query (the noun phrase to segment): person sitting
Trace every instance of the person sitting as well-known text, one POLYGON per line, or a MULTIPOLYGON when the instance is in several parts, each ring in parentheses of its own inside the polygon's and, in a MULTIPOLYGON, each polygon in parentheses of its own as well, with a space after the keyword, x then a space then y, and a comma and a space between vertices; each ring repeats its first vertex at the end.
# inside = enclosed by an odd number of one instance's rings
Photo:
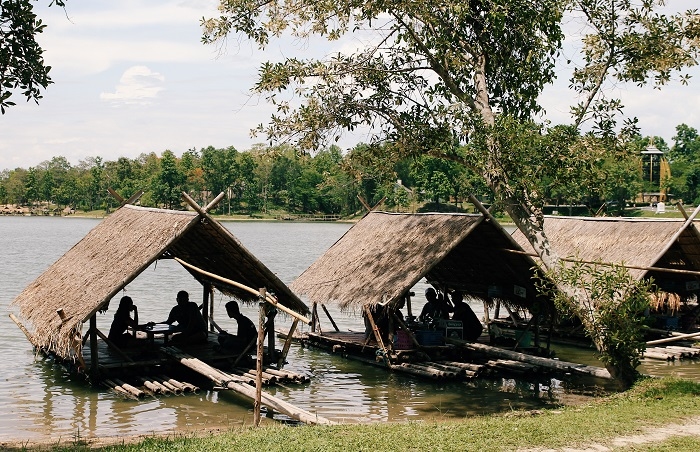
POLYGON ((454 312, 451 320, 462 321, 463 334, 462 339, 469 341, 476 341, 481 335, 483 330, 483 326, 476 315, 468 304, 463 299, 463 294, 459 291, 454 291, 452 295, 452 300, 454 307, 454 312))
POLYGON ((198 306, 196 303, 189 301, 189 294, 185 291, 178 291, 176 298, 177 305, 173 307, 166 321, 158 323, 165 323, 170 325, 177 323, 176 333, 172 336, 171 343, 175 345, 182 344, 195 344, 206 343, 208 339, 207 326, 198 306))
POLYGON ((436 323, 441 319, 449 319, 449 314, 450 310, 448 304, 443 300, 439 300, 437 293, 434 288, 430 287, 425 290, 425 295, 427 302, 424 306, 419 317, 419 320, 424 323, 436 323))
POLYGON ((119 347, 125 347, 136 343, 135 337, 128 332, 128 328, 136 328, 138 325, 138 313, 137 308, 134 304, 132 298, 128 296, 123 296, 120 300, 120 302, 109 330, 108 338, 110 342, 119 347), (134 318, 131 317, 132 310, 134 313, 134 318))
POLYGON ((228 350, 235 351, 240 353, 244 352, 250 343, 257 339, 258 333, 256 326, 250 319, 241 313, 238 304, 234 301, 229 301, 225 306, 229 318, 235 319, 237 323, 237 330, 236 335, 231 334, 226 331, 221 331, 218 337, 218 341, 221 347, 228 350))

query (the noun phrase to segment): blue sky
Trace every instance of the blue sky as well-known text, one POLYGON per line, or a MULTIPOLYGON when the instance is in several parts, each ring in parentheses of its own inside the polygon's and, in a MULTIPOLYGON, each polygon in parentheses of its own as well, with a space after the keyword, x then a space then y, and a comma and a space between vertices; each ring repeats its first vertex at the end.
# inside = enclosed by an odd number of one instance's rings
MULTIPOLYGON (((250 137, 250 129, 268 120, 274 109, 262 99, 252 98, 249 92, 261 62, 316 51, 319 55, 342 48, 346 43, 317 43, 295 46, 290 42, 273 43, 264 54, 247 42, 239 43, 235 38, 229 39, 224 49, 201 43, 200 19, 217 15, 217 0, 122 0, 116 1, 68 0, 66 10, 47 6, 50 0, 38 0, 34 9, 48 27, 39 38, 54 82, 45 92, 40 104, 28 103, 18 95, 12 96, 17 105, 0 118, 0 170, 35 166, 55 156, 65 156, 73 166, 90 157, 100 156, 109 161, 123 156, 133 158, 142 153, 172 151, 178 156, 190 148, 235 146, 241 152, 264 140, 250 137)), ((630 114, 639 117, 643 134, 662 136, 669 144, 680 122, 700 129, 700 72, 693 71, 696 76, 685 88, 675 83, 661 91, 623 86, 609 87, 621 96, 630 114)), ((554 123, 566 121, 571 95, 566 89, 569 70, 561 68, 560 81, 542 95, 549 119, 554 123)), ((674 8, 695 6, 695 0, 670 0, 669 5, 674 8)), ((361 136, 345 142, 347 147, 366 138, 361 136)))

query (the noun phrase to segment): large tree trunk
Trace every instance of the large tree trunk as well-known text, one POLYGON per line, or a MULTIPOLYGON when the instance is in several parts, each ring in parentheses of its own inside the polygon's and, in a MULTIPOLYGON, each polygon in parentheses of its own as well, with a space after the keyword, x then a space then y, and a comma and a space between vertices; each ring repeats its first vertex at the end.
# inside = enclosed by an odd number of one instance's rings
MULTIPOLYGON (((554 271, 560 266, 560 258, 552 248, 544 230, 544 219, 542 211, 530 201, 528 193, 519 192, 512 187, 500 164, 501 156, 504 151, 494 135, 490 134, 487 138, 488 158, 483 176, 487 184, 518 228, 525 236, 539 257, 547 270, 554 271)), ((486 57, 482 57, 474 76, 476 90, 475 107, 480 115, 484 124, 488 127, 495 127, 495 116, 490 106, 485 71, 486 57)), ((601 337, 595 325, 593 314, 588 310, 578 310, 583 313, 581 320, 597 350, 603 352, 604 345, 601 337)), ((606 365, 607 369, 615 380, 619 382, 621 386, 628 387, 634 380, 636 375, 634 369, 620 368, 614 366, 606 365)), ((575 302, 581 303, 580 298, 576 297, 576 288, 562 287, 558 284, 559 290, 563 290, 573 295, 575 302)))

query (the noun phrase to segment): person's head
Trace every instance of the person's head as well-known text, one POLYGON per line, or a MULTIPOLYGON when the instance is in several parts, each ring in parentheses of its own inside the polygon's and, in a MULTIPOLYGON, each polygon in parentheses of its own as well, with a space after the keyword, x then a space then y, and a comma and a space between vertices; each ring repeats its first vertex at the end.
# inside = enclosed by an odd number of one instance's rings
POLYGON ((230 318, 234 318, 240 315, 240 312, 238 304, 236 301, 229 301, 225 306, 227 313, 230 318))
POLYGON ((438 300, 437 299, 437 294, 434 288, 430 287, 425 290, 425 295, 426 299, 430 302, 438 300))
POLYGON ((183 290, 178 292, 176 298, 177 303, 180 304, 184 304, 188 302, 189 300, 189 296, 188 292, 183 290))
POLYGON ((120 301, 118 309, 121 310, 126 310, 130 311, 132 310, 134 306, 133 301, 130 296, 123 296, 120 300, 120 301))
POLYGON ((452 294, 452 302, 456 304, 457 303, 459 303, 463 301, 463 295, 460 290, 455 290, 452 294))

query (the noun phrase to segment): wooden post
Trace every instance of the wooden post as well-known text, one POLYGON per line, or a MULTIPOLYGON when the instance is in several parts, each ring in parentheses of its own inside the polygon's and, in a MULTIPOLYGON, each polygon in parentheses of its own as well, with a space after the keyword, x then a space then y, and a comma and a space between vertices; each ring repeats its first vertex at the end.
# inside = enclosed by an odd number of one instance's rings
POLYGON ((337 325, 324 304, 321 304, 321 306, 323 310, 332 324, 336 332, 340 331, 337 325))
POLYGON ((260 425, 261 417, 260 413, 262 393, 262 377, 264 342, 265 308, 265 299, 266 291, 265 287, 260 289, 259 317, 256 364, 256 390, 254 402, 254 424, 256 427, 260 425))
POLYGON ((210 295, 209 308, 209 314, 210 328, 210 332, 214 333, 217 332, 216 327, 217 326, 214 321, 214 291, 212 287, 209 294, 210 295))
POLYGON ((388 351, 387 350, 382 339, 381 334, 375 322, 370 309, 368 305, 365 303, 364 308, 366 315, 369 320, 377 343, 382 350, 386 359, 387 366, 391 367, 391 364, 388 351))
MULTIPOLYGON (((93 314, 90 318, 90 336, 91 358, 90 375, 93 382, 97 381, 99 376, 98 363, 98 352, 97 331, 96 314, 93 314)), ((82 353, 81 349, 78 350, 82 353)))
POLYGON ((318 303, 314 302, 312 308, 312 320, 311 318, 312 326, 312 332, 316 332, 320 334, 322 334, 322 330, 320 325, 320 321, 318 313, 318 308, 317 310, 318 303))
POLYGON ((274 307, 270 307, 269 311, 269 316, 266 322, 267 328, 268 355, 270 363, 274 362, 275 344, 275 336, 274 319, 276 315, 276 311, 274 307))
POLYGON ((299 318, 294 318, 293 322, 289 332, 286 338, 282 351, 282 353, 278 361, 278 368, 280 369, 284 366, 288 352, 290 348, 294 332, 299 322, 299 318))
POLYGON ((211 330, 212 327, 209 322, 209 300, 212 289, 211 288, 211 284, 207 283, 203 283, 203 287, 202 310, 201 308, 203 318, 207 326, 207 330, 211 330))

